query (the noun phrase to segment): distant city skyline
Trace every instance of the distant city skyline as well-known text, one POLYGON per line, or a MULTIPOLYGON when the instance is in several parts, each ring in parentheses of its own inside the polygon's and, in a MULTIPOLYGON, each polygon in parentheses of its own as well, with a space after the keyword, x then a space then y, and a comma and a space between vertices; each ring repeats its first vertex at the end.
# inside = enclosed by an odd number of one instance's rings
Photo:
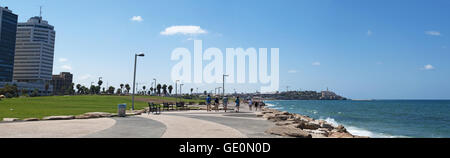
MULTIPOLYGON (((31 18, 39 15, 39 8, 43 5, 43 19, 50 22, 58 33, 56 38, 53 74, 64 72, 71 72, 75 83, 87 86, 103 77, 103 86, 109 85, 117 88, 122 83, 132 84, 134 53, 144 52, 146 56, 138 60, 137 82, 141 86, 151 87, 151 83, 154 77, 161 83, 175 85, 170 78, 171 67, 178 62, 170 60, 170 54, 175 48, 182 47, 189 48, 192 53, 194 40, 203 40, 203 48, 216 47, 220 49, 231 48, 280 48, 280 91, 285 91, 287 86, 292 90, 312 90, 319 91, 329 89, 345 97, 356 99, 450 99, 450 82, 446 81, 450 78, 450 41, 448 37, 450 30, 450 21, 446 20, 450 14, 450 2, 443 0, 429 2, 424 0, 400 1, 375 0, 371 1, 331 0, 319 1, 234 1, 180 1, 176 0, 162 1, 133 0, 124 2, 105 0, 90 1, 86 0, 71 1, 51 0, 2 0, 0 6, 6 6, 19 16, 19 22, 24 22, 31 18)), ((258 92, 260 85, 246 84, 231 84, 226 86, 227 93, 238 92, 258 92)), ((183 89, 186 94, 190 88, 199 88, 200 92, 213 90, 222 84, 184 84, 183 89)), ((210 61, 204 61, 205 66, 210 61)))

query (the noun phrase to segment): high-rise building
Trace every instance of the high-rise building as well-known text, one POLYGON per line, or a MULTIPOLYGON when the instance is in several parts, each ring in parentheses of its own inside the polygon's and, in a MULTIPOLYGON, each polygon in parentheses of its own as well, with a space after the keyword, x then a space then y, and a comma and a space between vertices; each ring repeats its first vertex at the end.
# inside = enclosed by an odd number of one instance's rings
POLYGON ((10 82, 14 79, 13 78, 14 57, 15 53, 16 37, 17 25, 18 15, 14 14, 11 10, 8 9, 8 7, 0 7, 0 63, 0 82, 10 82))
POLYGON ((44 20, 40 16, 31 18, 26 22, 22 23, 18 23, 17 29, 16 46, 15 51, 14 72, 13 79, 18 82, 37 83, 49 83, 52 79, 53 64, 54 56, 55 34, 54 26, 48 24, 48 22, 44 20))
POLYGON ((58 75, 53 75, 52 77, 53 93, 56 95, 63 95, 67 93, 71 88, 73 81, 73 76, 71 73, 67 72, 62 72, 58 75))

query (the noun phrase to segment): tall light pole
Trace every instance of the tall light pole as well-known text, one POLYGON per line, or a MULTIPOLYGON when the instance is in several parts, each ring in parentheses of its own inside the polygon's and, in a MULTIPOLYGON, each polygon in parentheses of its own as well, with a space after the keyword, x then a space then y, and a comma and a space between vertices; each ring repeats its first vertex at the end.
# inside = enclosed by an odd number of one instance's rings
POLYGON ((181 80, 176 80, 175 83, 175 89, 176 95, 175 93, 176 102, 178 102, 178 92, 177 88, 178 86, 178 82, 181 80))
POLYGON ((180 84, 180 94, 182 97, 182 86, 185 84, 180 84))
POLYGON ((228 75, 223 74, 223 88, 222 86, 223 90, 223 96, 225 96, 225 77, 226 77, 230 76, 228 75))
POLYGON ((156 89, 157 84, 157 81, 155 77, 154 80, 153 78, 155 85, 154 83, 156 89))
POLYGON ((143 53, 139 53, 141 54, 135 54, 135 57, 134 70, 133 86, 132 99, 132 106, 131 110, 134 110, 134 102, 135 88, 136 90, 135 86, 136 74, 137 58, 139 55, 139 57, 143 57, 146 55, 143 53))

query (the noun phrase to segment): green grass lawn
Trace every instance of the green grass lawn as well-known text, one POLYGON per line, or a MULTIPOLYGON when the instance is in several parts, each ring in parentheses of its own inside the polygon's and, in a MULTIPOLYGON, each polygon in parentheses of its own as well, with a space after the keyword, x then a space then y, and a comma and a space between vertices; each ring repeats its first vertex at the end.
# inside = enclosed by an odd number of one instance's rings
MULTIPOLYGON (((59 96, 37 97, 26 97, 6 99, 2 99, 0 102, 0 122, 4 118, 40 118, 48 116, 65 115, 77 115, 82 114, 88 112, 104 112, 117 113, 117 105, 123 103, 127 103, 127 109, 130 109, 131 105, 131 96, 101 96, 93 95, 91 96, 59 96)), ((148 106, 146 102, 136 101, 135 104, 135 109, 142 109, 148 106)), ((136 96, 142 98, 155 98, 155 96, 136 96)), ((175 100, 175 98, 169 98, 161 97, 157 99, 175 100)), ((191 101, 196 102, 200 100, 183 100, 188 102, 191 101)))

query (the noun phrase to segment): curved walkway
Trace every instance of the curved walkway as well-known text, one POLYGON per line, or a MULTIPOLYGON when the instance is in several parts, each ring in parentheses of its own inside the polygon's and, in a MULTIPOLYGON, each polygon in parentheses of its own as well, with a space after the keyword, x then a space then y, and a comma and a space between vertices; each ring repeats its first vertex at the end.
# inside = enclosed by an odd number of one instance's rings
POLYGON ((88 135, 83 138, 160 138, 164 133, 166 129, 165 125, 157 121, 144 118, 140 117, 136 117, 132 117, 120 118, 121 117, 111 118, 117 121, 115 125, 107 129, 88 135))
POLYGON ((165 115, 167 114, 159 115, 148 115, 144 114, 139 116, 140 117, 146 118, 154 120, 161 122, 166 125, 167 128, 165 132, 162 136, 162 138, 245 138, 248 137, 235 129, 224 125, 209 121, 202 120, 198 119, 179 116, 165 115))
POLYGON ((209 112, 190 112, 180 113, 174 112, 176 113, 167 113, 167 115, 182 116, 182 117, 193 118, 212 122, 224 125, 235 129, 246 135, 247 137, 254 138, 279 138, 280 136, 271 135, 264 132, 276 124, 261 118, 256 117, 256 114, 250 112, 234 113, 226 113, 222 112, 218 113, 213 112, 207 113, 209 112))
POLYGON ((163 112, 161 115, 145 114, 123 118, 118 117, 81 120, 42 121, 30 122, 0 123, 0 138, 95 138, 246 138, 250 137, 255 138, 267 138, 279 137, 263 133, 269 128, 275 126, 275 124, 262 118, 256 117, 256 113, 244 108, 240 113, 230 112, 226 112, 186 111, 163 112))
POLYGON ((107 129, 113 126, 116 122, 115 120, 108 118, 100 118, 98 119, 74 120, 42 121, 30 122, 8 123, 4 123, 0 124, 0 138, 77 138, 100 131, 107 129))

